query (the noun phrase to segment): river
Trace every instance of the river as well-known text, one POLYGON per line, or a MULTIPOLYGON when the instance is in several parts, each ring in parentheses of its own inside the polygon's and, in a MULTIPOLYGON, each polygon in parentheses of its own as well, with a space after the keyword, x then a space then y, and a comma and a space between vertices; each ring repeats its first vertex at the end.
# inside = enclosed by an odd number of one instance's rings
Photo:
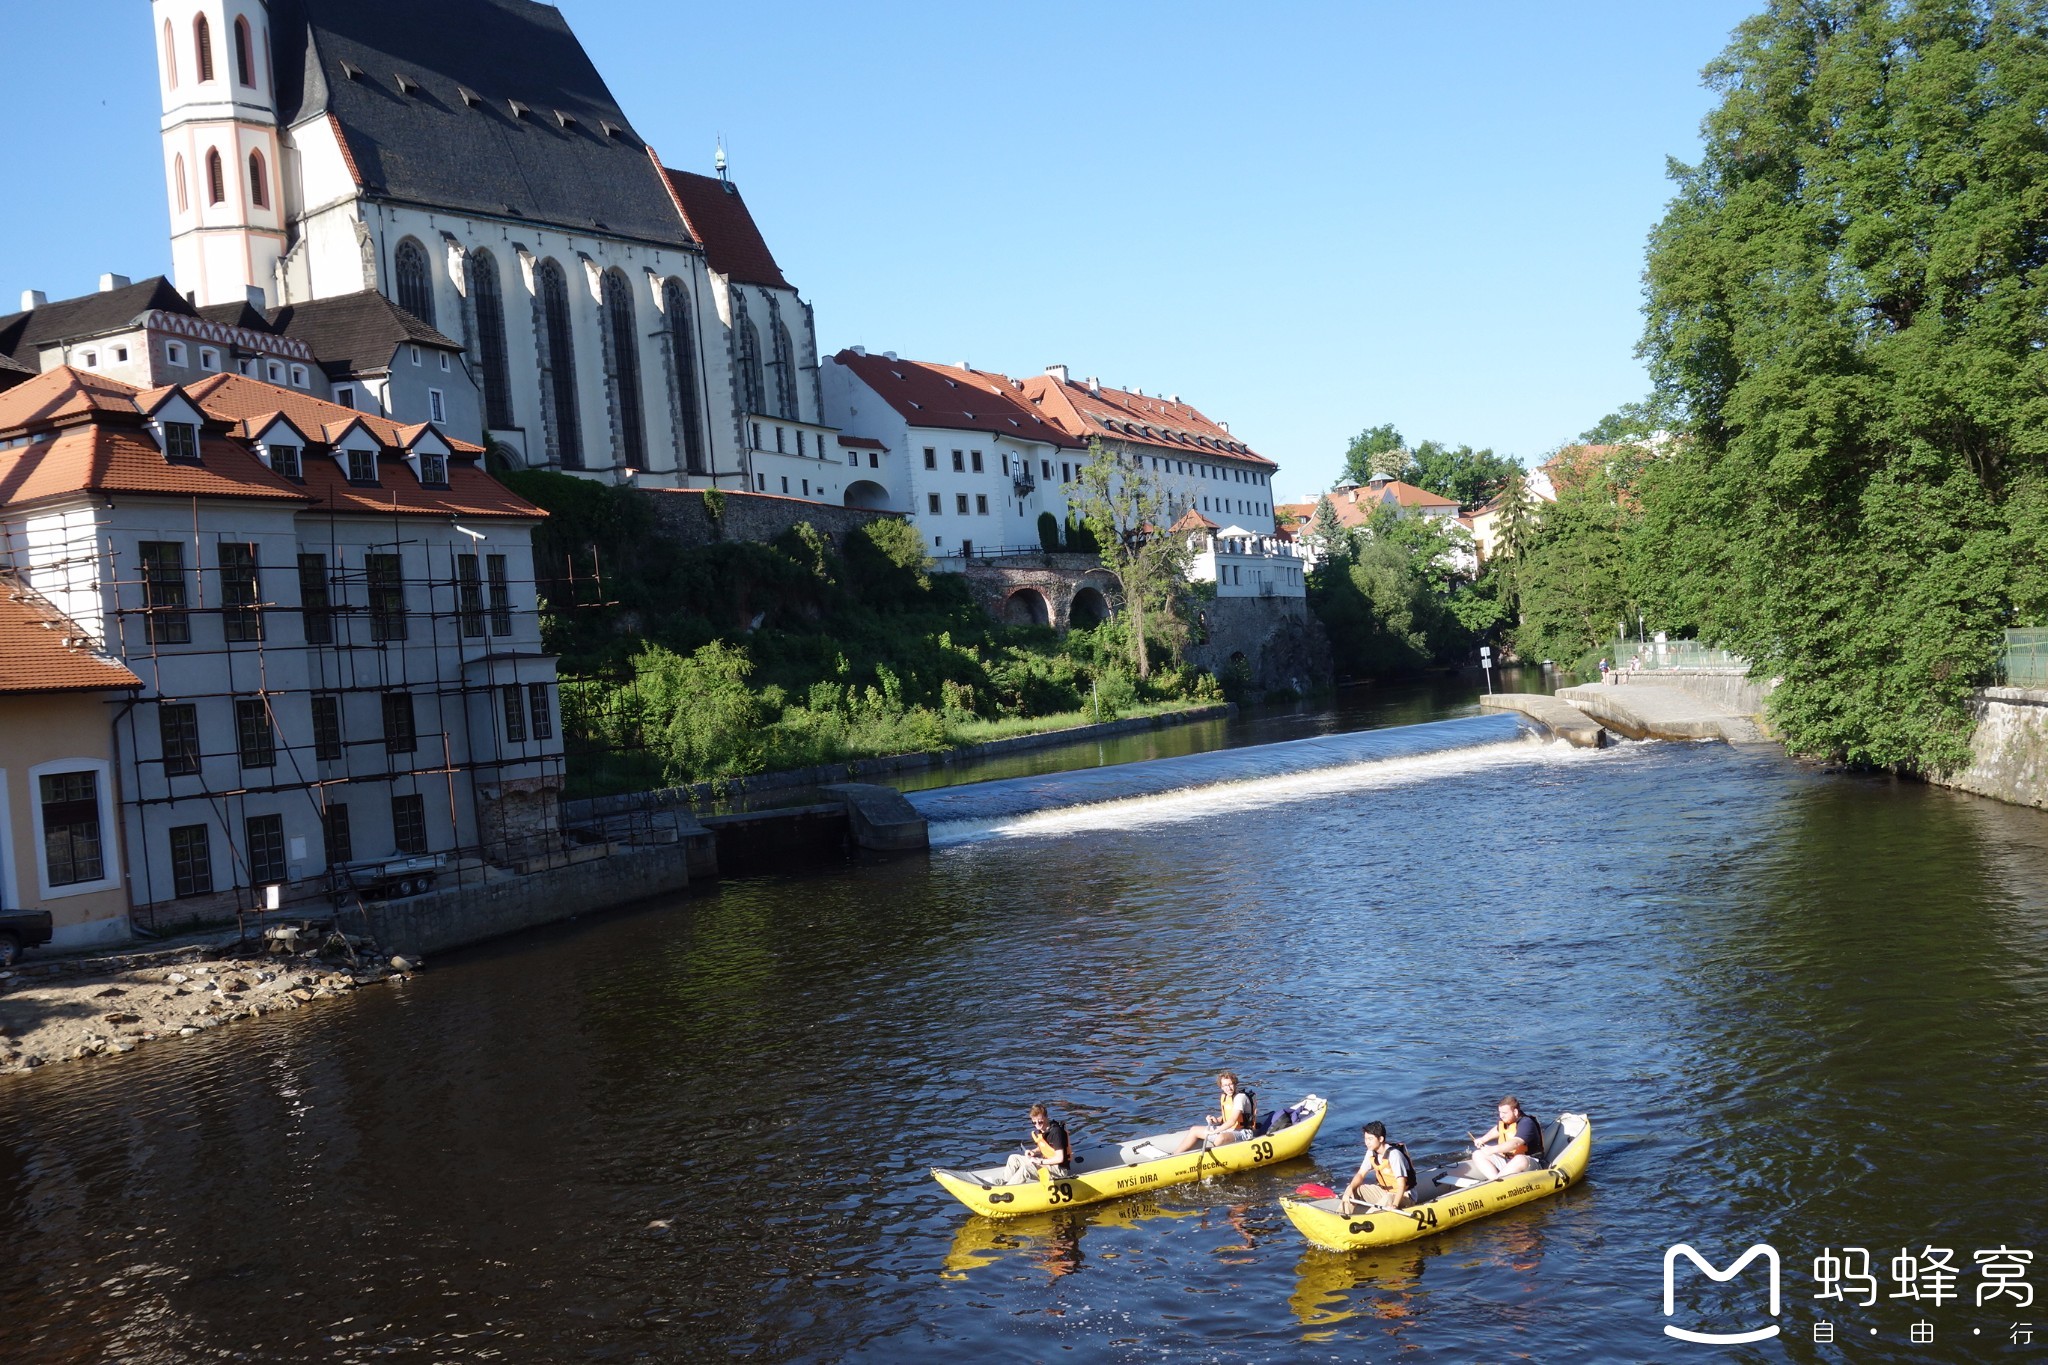
MULTIPOLYGON (((2019 1251, 2048 1252, 2048 815, 1919 785, 1813 771, 1767 749, 1641 743, 1585 752, 1472 729, 1458 745, 1303 770, 1280 749, 1239 748, 1215 782, 1123 800, 1097 787, 1076 804, 1016 803, 1014 780, 954 808, 929 857, 746 881, 445 957, 409 983, 126 1056, 51 1068, 0 1086, 0 1356, 16 1362, 284 1360, 975 1359, 1525 1360, 2016 1360, 2048 1353, 2012 1339, 2024 1321, 2047 1343, 2047 1266, 1992 1284, 2019 1251), (969 1217, 926 1174, 1012 1150, 1032 1099, 1070 1117, 1078 1140, 1130 1135, 1200 1118, 1219 1066, 1234 1067, 1270 1106, 1315 1091, 1334 1105, 1310 1157, 1284 1167, 1009 1225, 969 1217), (1453 1151, 1510 1089, 1535 1113, 1588 1112, 1596 1133, 1589 1177, 1554 1198, 1393 1251, 1349 1258, 1307 1249, 1276 1201, 1303 1180, 1339 1182, 1356 1160, 1358 1124, 1378 1117, 1419 1155, 1453 1151), (1770 1318, 1755 1266, 1724 1286, 1684 1265, 1665 1316, 1663 1258, 1680 1241, 1720 1267, 1757 1242, 1781 1254, 1783 1311, 1770 1318), (1961 1271, 1947 1301, 1896 1299, 1895 1257, 1935 1248, 1961 1271), (1866 1248, 1879 1298, 1817 1299, 1816 1258, 1866 1248), (1662 1328, 1783 1330, 1740 1352, 1675 1342, 1662 1328), (1849 1346, 1813 1344, 1820 1321, 1849 1346)), ((1464 714, 1470 696, 1432 702, 1408 721, 1464 714)), ((1309 715, 1293 737, 1344 728, 1309 715)))

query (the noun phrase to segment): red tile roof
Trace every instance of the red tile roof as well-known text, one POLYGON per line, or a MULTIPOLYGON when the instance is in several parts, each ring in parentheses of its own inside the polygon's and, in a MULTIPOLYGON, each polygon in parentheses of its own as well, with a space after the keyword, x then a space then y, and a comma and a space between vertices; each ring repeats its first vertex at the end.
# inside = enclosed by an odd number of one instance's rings
POLYGON ((0 394, 0 436, 39 426, 54 425, 90 418, 95 412, 113 412, 136 416, 137 387, 103 375, 66 366, 42 373, 0 394))
POLYGON ((256 499, 304 503, 306 494, 272 473, 240 442, 207 434, 200 438, 200 464, 167 461, 147 429, 139 425, 114 425, 95 422, 45 433, 18 447, 0 451, 0 505, 24 504, 87 492, 256 499))
POLYGON ((1173 532, 1219 529, 1219 524, 1202 514, 1191 506, 1169 529, 1173 532))
MULTIPOLYGON (((1332 504, 1341 525, 1350 529, 1365 525, 1374 511, 1381 505, 1390 505, 1397 508, 1458 507, 1457 501, 1400 481, 1389 481, 1377 495, 1371 487, 1344 488, 1324 494, 1332 504)), ((1275 505, 1276 516, 1293 517, 1305 527, 1311 526, 1320 498, 1315 501, 1275 505)))
POLYGON ((837 437, 838 444, 842 446, 886 451, 888 447, 880 441, 870 438, 842 434, 837 437))
POLYGON ((137 688, 142 681, 124 665, 96 654, 85 642, 84 631, 11 574, 0 572, 0 694, 13 694, 137 688))
POLYGON ((794 289, 783 275, 735 185, 716 178, 661 167, 661 172, 691 234, 703 245, 708 267, 732 280, 782 289, 794 289))
POLYGON ((1192 406, 1173 399, 1058 379, 1055 375, 1037 375, 1022 381, 1023 397, 1084 444, 1093 438, 1243 463, 1270 469, 1278 465, 1258 454, 1192 406))
MULTIPOLYGON (((221 373, 183 387, 187 395, 211 417, 235 422, 282 412, 310 435, 332 424, 360 420, 382 445, 398 448, 409 444, 408 432, 424 431, 426 424, 408 427, 376 414, 367 413, 235 373, 221 373)), ((453 451, 480 456, 483 447, 440 434, 453 451)))
POLYGON ((1084 445, 1029 405, 1005 375, 845 350, 833 357, 882 398, 912 426, 985 432, 1071 448, 1084 445))

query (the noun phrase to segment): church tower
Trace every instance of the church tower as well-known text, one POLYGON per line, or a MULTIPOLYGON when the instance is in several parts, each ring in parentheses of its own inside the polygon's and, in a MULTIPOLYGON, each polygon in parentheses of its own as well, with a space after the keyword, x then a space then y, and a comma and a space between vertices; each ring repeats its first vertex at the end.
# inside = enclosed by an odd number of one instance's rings
POLYGON ((267 7, 263 0, 151 0, 163 112, 162 129, 175 285, 203 305, 248 301, 251 289, 261 289, 268 303, 276 304, 276 266, 286 244, 282 173, 267 7))

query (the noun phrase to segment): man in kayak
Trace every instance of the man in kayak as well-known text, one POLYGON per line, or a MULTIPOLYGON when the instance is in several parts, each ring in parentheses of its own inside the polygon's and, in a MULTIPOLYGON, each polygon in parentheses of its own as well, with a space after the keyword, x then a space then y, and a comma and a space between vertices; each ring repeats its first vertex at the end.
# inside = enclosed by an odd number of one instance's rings
POLYGON ((1027 1151, 1008 1157, 1003 1184, 1028 1184, 1039 1179, 1042 1170, 1053 1180, 1070 1178, 1072 1158, 1070 1141, 1064 1124, 1050 1119, 1048 1111, 1042 1103, 1035 1103, 1027 1110, 1031 1131, 1026 1143, 1027 1151))
POLYGON ((1534 1169, 1542 1164, 1545 1158, 1541 1126, 1532 1118, 1523 1114, 1517 1098, 1509 1094, 1497 1106, 1498 1122, 1484 1139, 1475 1138, 1470 1166, 1474 1175, 1487 1179, 1534 1169))
POLYGON ((1252 1097, 1238 1089, 1238 1080, 1234 1072, 1226 1071, 1218 1074, 1220 1101, 1218 1114, 1205 1116, 1205 1124, 1192 1126, 1184 1132, 1173 1150, 1174 1154, 1183 1154, 1205 1145, 1212 1147, 1242 1141, 1249 1137, 1255 1121, 1252 1111, 1252 1097))
POLYGON ((1414 1168, 1404 1147, 1388 1141, 1384 1124, 1376 1119, 1361 1128, 1366 1157, 1340 1196, 1340 1212, 1348 1217, 1357 1207, 1398 1209, 1408 1202, 1415 1183, 1414 1168))

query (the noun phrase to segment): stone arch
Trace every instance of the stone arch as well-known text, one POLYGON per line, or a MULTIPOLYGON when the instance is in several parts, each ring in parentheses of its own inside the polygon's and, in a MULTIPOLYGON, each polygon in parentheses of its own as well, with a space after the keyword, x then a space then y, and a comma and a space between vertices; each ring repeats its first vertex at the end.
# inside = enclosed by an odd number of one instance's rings
POLYGON ((1085 628, 1092 627, 1110 619, 1113 614, 1109 598, 1098 584, 1083 581, 1075 590, 1067 612, 1069 628, 1085 628))
POLYGON ((398 243, 394 255, 394 276, 396 300, 400 307, 431 328, 437 325, 432 274, 427 254, 424 248, 414 237, 407 236, 398 243))
POLYGON ((845 490, 844 503, 846 507, 873 510, 888 510, 888 492, 882 485, 871 480, 862 479, 851 482, 845 490))
POLYGON ((1010 625, 1050 627, 1052 623, 1051 607, 1043 593, 1033 587, 1022 587, 1011 592, 1003 601, 1001 615, 1003 622, 1010 625))

